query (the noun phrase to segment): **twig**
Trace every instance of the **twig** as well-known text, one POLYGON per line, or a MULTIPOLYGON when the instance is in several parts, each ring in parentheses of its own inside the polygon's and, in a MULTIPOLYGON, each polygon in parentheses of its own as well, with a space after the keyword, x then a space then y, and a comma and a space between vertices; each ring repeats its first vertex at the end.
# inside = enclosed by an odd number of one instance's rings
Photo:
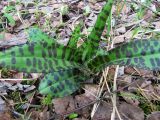
MULTIPOLYGON (((36 92, 33 92, 33 94, 30 99, 29 102, 30 103, 31 103, 31 102, 33 99, 36 92)), ((26 115, 30 107, 30 106, 31 105, 29 104, 25 112, 25 116, 26 115)))
MULTIPOLYGON (((116 101, 117 95, 115 94, 117 93, 113 94, 113 101, 112 99, 113 105, 113 110, 111 114, 111 120, 115 120, 116 113, 115 115, 116 111, 116 101)), ((114 79, 113 87, 113 91, 116 91, 117 90, 117 86, 116 82, 119 68, 119 66, 117 66, 116 69, 114 79)))
POLYGON ((86 91, 84 92, 86 92, 93 96, 97 99, 98 99, 100 98, 95 95, 95 94, 88 90, 84 88, 81 88, 86 91))
MULTIPOLYGON (((115 109, 115 110, 118 116, 119 120, 123 120, 122 119, 119 112, 116 105, 115 107, 114 105, 115 109)), ((105 77, 105 81, 109 94, 110 96, 112 93, 107 82, 107 81, 105 77)), ((111 95, 110 97, 113 104, 114 102, 113 101, 113 97, 111 95)))
MULTIPOLYGON (((100 80, 100 86, 101 84, 103 85, 98 88, 98 94, 97 92, 98 99, 101 95, 105 84, 104 80, 108 74, 109 68, 108 66, 103 72, 103 74, 100 80), (105 71, 105 72, 104 73, 104 71, 105 71)), ((93 117, 97 110, 100 103, 101 102, 98 102, 94 104, 91 114, 91 119, 93 117)))

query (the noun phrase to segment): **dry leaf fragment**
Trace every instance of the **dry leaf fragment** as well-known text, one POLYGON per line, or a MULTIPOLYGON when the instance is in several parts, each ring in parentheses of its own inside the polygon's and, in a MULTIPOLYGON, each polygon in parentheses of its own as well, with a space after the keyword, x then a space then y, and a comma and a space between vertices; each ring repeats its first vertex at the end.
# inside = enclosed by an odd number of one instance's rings
POLYGON ((123 26, 115 30, 118 32, 122 34, 126 32, 126 28, 123 26))
POLYGON ((116 44, 124 42, 125 38, 124 40, 124 35, 119 35, 121 36, 116 36, 114 39, 114 43, 116 44))
POLYGON ((148 115, 147 119, 145 120, 160 120, 160 111, 154 111, 156 112, 152 112, 152 114, 148 115))
POLYGON ((68 97, 54 99, 53 102, 55 110, 56 113, 62 115, 75 109, 75 107, 74 100, 72 96, 66 96, 68 97))
POLYGON ((144 113, 142 109, 133 105, 128 104, 124 102, 122 102, 119 107, 119 109, 118 109, 120 113, 122 118, 128 120, 144 120, 144 113))

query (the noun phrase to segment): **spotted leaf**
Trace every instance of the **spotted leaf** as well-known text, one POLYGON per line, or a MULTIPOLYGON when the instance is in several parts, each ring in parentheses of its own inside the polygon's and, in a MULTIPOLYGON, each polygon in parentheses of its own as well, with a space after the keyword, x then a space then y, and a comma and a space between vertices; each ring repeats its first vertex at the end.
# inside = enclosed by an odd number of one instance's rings
POLYGON ((139 40, 130 42, 113 49, 109 51, 107 55, 100 55, 94 58, 88 62, 88 67, 93 71, 98 71, 102 69, 107 66, 112 65, 117 65, 126 66, 124 65, 133 66, 139 68, 147 69, 152 70, 160 70, 160 41, 152 39, 150 40, 139 40))
POLYGON ((74 61, 75 56, 74 51, 67 47, 56 44, 49 44, 46 42, 41 42, 37 43, 31 42, 31 43, 20 46, 17 46, 10 49, 5 50, 0 52, 0 66, 15 70, 26 72, 40 72, 47 73, 49 72, 62 70, 66 69, 70 69, 79 67, 79 64, 75 62, 74 61))
POLYGON ((29 36, 29 40, 32 42, 47 42, 49 44, 56 43, 56 41, 48 37, 48 35, 43 32, 38 28, 31 28, 27 30, 28 36, 29 36))
POLYGON ((79 84, 85 80, 87 80, 88 76, 86 75, 85 75, 76 69, 74 69, 70 70, 72 69, 68 70, 56 72, 49 73, 44 76, 43 81, 42 79, 39 87, 40 94, 41 93, 45 95, 48 95, 49 94, 54 97, 63 97, 68 95, 74 92, 78 89, 79 89, 80 85, 82 84, 79 84))
POLYGON ((104 30, 106 23, 106 22, 110 15, 113 2, 113 0, 108 0, 108 1, 104 6, 98 16, 95 24, 93 28, 93 29, 89 35, 87 41, 78 49, 81 49, 83 52, 83 56, 82 60, 84 60, 85 61, 90 59, 90 57, 91 59, 93 55, 95 55, 97 50, 99 46, 99 42, 101 38, 102 34, 102 33, 104 30))

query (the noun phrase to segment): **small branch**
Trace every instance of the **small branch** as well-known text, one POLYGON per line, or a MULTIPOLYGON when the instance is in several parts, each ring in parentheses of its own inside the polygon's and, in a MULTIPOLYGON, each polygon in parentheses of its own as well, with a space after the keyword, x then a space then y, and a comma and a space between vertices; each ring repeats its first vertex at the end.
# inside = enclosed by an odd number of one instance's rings
MULTIPOLYGON (((103 85, 98 88, 98 92, 97 95, 99 99, 101 95, 104 88, 105 83, 104 79, 107 77, 109 69, 109 67, 107 67, 103 72, 103 74, 100 80, 100 86, 101 84, 103 85)), ((91 115, 91 117, 92 119, 97 110, 99 105, 100 105, 100 101, 96 103, 95 103, 92 110, 91 115)))
MULTIPOLYGON (((116 114, 116 100, 117 96, 115 92, 113 95, 113 101, 112 99, 113 105, 113 110, 111 116, 111 120, 115 120, 116 114)), ((117 66, 116 69, 114 79, 113 87, 113 91, 116 91, 117 89, 117 85, 116 80, 117 82, 118 69, 119 71, 119 66, 117 66)))

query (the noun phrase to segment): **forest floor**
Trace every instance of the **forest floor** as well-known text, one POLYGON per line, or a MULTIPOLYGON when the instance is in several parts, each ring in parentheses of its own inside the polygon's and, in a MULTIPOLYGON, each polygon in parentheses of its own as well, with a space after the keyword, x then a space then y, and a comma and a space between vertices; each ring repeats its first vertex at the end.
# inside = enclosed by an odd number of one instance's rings
MULTIPOLYGON (((152 71, 144 70, 132 67, 122 66, 123 67, 116 66, 112 66, 107 68, 100 74, 98 78, 94 79, 88 84, 84 84, 82 88, 71 95, 63 98, 52 99, 48 96, 42 96, 38 91, 38 86, 39 82, 42 78, 42 74, 32 73, 28 74, 4 68, 0 68, 0 120, 77 120, 155 120, 160 120, 160 71, 152 71)), ((56 39, 58 43, 66 45, 76 25, 82 21, 83 21, 84 25, 82 30, 82 34, 88 35, 96 20, 97 16, 106 0, 39 0, 0 0, 0 50, 17 45, 24 44, 28 41, 28 37, 26 33, 26 30, 32 27, 38 27, 51 37, 56 39)), ((106 28, 103 34, 101 45, 104 49, 111 49, 119 45, 135 39, 141 39, 143 38, 148 39, 152 37, 156 38, 160 38, 160 0, 129 0, 119 1, 117 0, 112 7, 111 29, 109 35, 106 28), (112 39, 105 39, 110 35, 112 39)))

